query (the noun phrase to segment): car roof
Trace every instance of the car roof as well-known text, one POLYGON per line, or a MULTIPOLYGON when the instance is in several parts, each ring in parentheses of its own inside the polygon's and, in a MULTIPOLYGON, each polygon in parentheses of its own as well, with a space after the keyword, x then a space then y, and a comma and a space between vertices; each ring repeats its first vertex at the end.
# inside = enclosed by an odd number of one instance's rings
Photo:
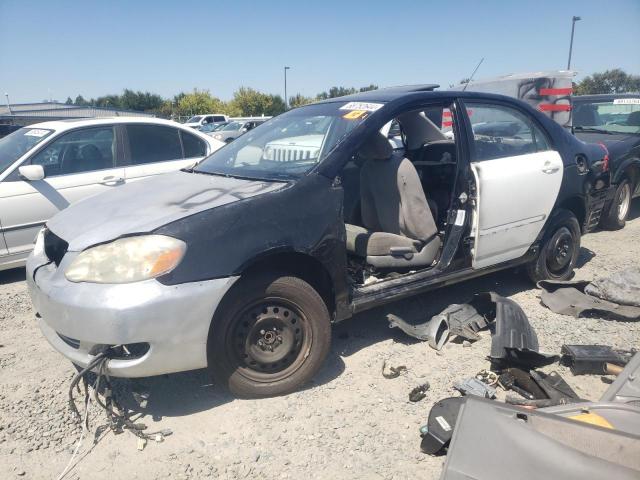
POLYGON ((433 91, 440 86, 436 84, 425 84, 421 85, 410 85, 386 88, 357 93, 349 95, 323 100, 317 103, 352 102, 389 102, 403 98, 423 99, 425 100, 455 97, 473 99, 493 99, 514 102, 518 101, 512 97, 502 95, 480 92, 453 90, 433 91))
POLYGON ((640 93, 620 93, 618 94, 594 94, 586 95, 572 96, 571 98, 573 102, 583 102, 604 101, 617 99, 632 98, 640 98, 640 93))
POLYGON ((51 129, 59 132, 75 128, 89 126, 109 125, 118 124, 151 124, 183 128, 188 128, 176 122, 152 117, 137 117, 132 116, 128 117, 113 117, 95 118, 73 119, 49 121, 29 125, 25 128, 32 128, 51 129))

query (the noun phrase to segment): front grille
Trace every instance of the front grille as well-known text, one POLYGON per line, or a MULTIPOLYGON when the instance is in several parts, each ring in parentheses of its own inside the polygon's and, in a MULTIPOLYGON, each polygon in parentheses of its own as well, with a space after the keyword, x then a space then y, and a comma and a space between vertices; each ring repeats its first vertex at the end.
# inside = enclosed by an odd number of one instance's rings
POLYGON ((295 161, 306 160, 313 158, 314 152, 312 149, 308 149, 291 147, 286 147, 282 148, 274 148, 273 153, 273 160, 281 162, 295 161))
POLYGON ((60 266, 59 265, 67 251, 69 244, 65 241, 56 235, 48 229, 46 229, 44 235, 44 250, 46 255, 48 259, 54 262, 56 266, 60 266))

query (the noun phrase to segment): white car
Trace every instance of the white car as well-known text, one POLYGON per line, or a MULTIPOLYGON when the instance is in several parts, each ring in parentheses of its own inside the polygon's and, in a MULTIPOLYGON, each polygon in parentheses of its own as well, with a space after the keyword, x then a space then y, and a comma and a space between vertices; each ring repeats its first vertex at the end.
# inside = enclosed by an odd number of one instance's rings
POLYGON ((191 128, 198 129, 204 125, 212 123, 221 123, 228 122, 229 118, 223 114, 205 114, 203 115, 197 115, 193 116, 186 121, 183 125, 191 128))
POLYGON ((0 270, 22 266, 33 247, 34 238, 47 220, 70 204, 89 196, 109 190, 141 178, 189 167, 222 146, 222 142, 174 122, 157 119, 128 117, 44 122, 20 129, 0 140, 0 270))

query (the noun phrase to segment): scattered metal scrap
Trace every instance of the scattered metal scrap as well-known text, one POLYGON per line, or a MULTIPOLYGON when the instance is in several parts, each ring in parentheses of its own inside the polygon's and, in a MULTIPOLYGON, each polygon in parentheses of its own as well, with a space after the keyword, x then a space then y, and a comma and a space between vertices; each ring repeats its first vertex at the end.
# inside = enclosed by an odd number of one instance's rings
POLYGON ((406 373, 408 370, 406 366, 402 365, 396 367, 388 366, 386 358, 382 366, 382 374, 384 378, 391 379, 399 377, 402 374, 406 373))
POLYGON ((454 383, 454 388, 456 389, 465 395, 472 395, 484 398, 492 399, 496 397, 496 389, 480 380, 474 377, 473 377, 454 383))
POLYGON ((430 387, 430 385, 427 381, 426 383, 416 386, 409 394, 409 400, 412 402, 416 402, 420 401, 426 397, 426 393, 430 387))
MULTIPOLYGON (((598 402, 573 403, 535 410, 528 410, 472 396, 464 398, 459 406, 454 424, 455 438, 451 441, 441 480, 503 480, 518 478, 525 480, 537 478, 561 478, 569 480, 592 478, 638 479, 640 475, 640 354, 636 354, 598 402), (495 452, 500 452, 500 461, 486 461, 495 457, 495 452)), ((576 394, 557 376, 543 376, 538 372, 532 372, 534 379, 564 395, 576 394)), ((437 451, 434 447, 428 450, 422 449, 428 453, 437 451)), ((424 444, 425 435, 421 429, 424 444)))
POLYGON ((609 364, 617 366, 623 366, 627 364, 635 352, 632 350, 616 350, 609 346, 599 345, 563 345, 561 351, 562 356, 561 362, 570 368, 573 375, 594 374, 606 374, 610 371, 616 371, 609 364))

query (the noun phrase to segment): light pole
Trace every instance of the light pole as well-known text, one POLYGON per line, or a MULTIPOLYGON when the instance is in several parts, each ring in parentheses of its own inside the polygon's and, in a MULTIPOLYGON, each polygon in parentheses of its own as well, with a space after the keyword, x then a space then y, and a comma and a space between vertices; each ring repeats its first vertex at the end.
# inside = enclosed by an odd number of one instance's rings
POLYGON ((287 70, 291 69, 290 68, 289 66, 284 66, 284 84, 285 110, 288 110, 288 106, 287 87, 287 70))
POLYGON ((573 16, 572 21, 571 37, 570 44, 569 54, 568 59, 567 70, 570 70, 571 61, 572 53, 573 40, 574 38, 575 24, 576 22, 581 20, 581 17, 577 16, 573 16))
POLYGON ((5 93, 6 100, 8 111, 9 114, 12 115, 12 112, 9 98, 9 94, 7 93, 5 93))

